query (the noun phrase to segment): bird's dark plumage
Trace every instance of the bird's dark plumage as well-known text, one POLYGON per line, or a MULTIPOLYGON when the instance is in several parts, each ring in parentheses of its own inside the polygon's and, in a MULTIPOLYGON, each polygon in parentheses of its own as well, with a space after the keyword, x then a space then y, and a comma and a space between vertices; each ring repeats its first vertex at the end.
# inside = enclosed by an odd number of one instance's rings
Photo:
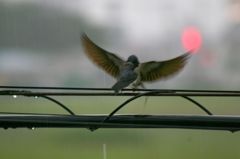
POLYGON ((163 61, 152 61, 140 63, 138 59, 135 55, 130 55, 126 61, 119 57, 113 53, 107 51, 98 46, 92 41, 88 38, 86 34, 82 34, 81 38, 84 49, 87 56, 98 66, 104 70, 112 76, 117 79, 117 82, 113 85, 112 89, 116 92, 132 84, 135 88, 142 84, 142 82, 151 82, 159 80, 168 78, 176 74, 181 70, 182 70, 186 63, 188 58, 190 57, 190 53, 188 52, 175 58, 169 60, 163 61))
POLYGON ((112 88, 116 93, 120 90, 126 87, 130 84, 134 82, 137 78, 137 73, 133 71, 136 67, 133 63, 129 62, 127 62, 123 67, 121 71, 120 70, 120 74, 117 81, 112 87, 112 88))
POLYGON ((155 81, 161 79, 168 78, 174 75, 180 71, 181 70, 182 70, 186 63, 188 58, 190 57, 190 53, 186 53, 182 55, 172 59, 164 61, 151 61, 142 63, 139 69, 140 71, 141 80, 142 82, 146 82, 155 81))
POLYGON ((124 60, 112 53, 108 52, 100 47, 98 46, 89 39, 86 34, 82 34, 82 44, 85 50, 86 55, 90 58, 93 62, 104 70, 111 75, 116 78, 119 76, 120 71, 120 67, 124 64, 124 60))

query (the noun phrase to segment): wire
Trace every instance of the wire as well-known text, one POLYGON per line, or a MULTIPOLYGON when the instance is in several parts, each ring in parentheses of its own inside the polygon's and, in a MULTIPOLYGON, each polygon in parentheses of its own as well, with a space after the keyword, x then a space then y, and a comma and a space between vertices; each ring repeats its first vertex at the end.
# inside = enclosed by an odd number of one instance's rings
POLYGON ((60 102, 55 99, 51 98, 53 97, 47 97, 49 96, 41 95, 43 96, 38 96, 44 98, 51 101, 55 103, 61 107, 72 115, 74 115, 76 114, 72 111, 66 106, 60 102))
MULTIPOLYGON (((47 96, 47 95, 62 96, 117 96, 134 96, 123 103, 111 112, 108 117, 104 120, 104 122, 108 120, 118 111, 127 104, 133 100, 134 100, 142 96, 180 96, 193 103, 209 115, 213 115, 212 114, 209 110, 199 103, 188 96, 240 96, 240 91, 216 91, 208 90, 206 93, 206 90, 158 90, 140 89, 148 92, 139 93, 133 92, 114 94, 116 93, 98 92, 99 93, 93 92, 33 92, 29 91, 9 90, 4 90, 0 91, 0 95, 13 95, 34 96, 38 96, 43 97, 57 104, 63 108, 71 114, 74 115, 74 113, 64 105, 58 101, 54 99, 47 96)), ((26 88, 33 89, 31 88, 38 89, 42 88, 47 89, 73 89, 92 90, 110 90, 106 88, 80 88, 58 87, 35 87, 5 86, 1 86, 5 88, 26 88)), ((128 89, 131 90, 133 89, 128 89)))
POLYGON ((189 97, 185 96, 180 96, 188 100, 196 105, 205 112, 209 115, 213 115, 211 112, 202 105, 196 101, 189 97))
POLYGON ((37 95, 30 91, 16 90, 2 90, 4 91, 0 91, 0 95, 20 95, 28 97, 39 97, 44 98, 52 102, 53 102, 64 109, 65 110, 72 115, 75 115, 73 111, 72 111, 66 106, 59 101, 51 97, 46 96, 48 95, 41 94, 37 95))
POLYGON ((240 116, 216 116, 194 115, 117 115, 113 116, 111 120, 105 123, 102 123, 103 119, 106 118, 106 115, 70 115, 48 114, 35 114, 9 113, 0 114, 0 127, 7 129, 8 128, 85 128, 90 129, 91 127, 112 128, 169 128, 192 129, 215 130, 227 130, 233 132, 240 130, 240 116))
MULTIPOLYGON (((114 91, 110 88, 99 88, 75 87, 53 87, 35 86, 0 86, 1 89, 27 89, 48 90, 72 90, 95 91, 114 91)), ((174 89, 123 89, 122 92, 129 91, 160 91, 168 93, 179 93, 183 92, 187 93, 191 92, 206 93, 235 93, 240 94, 240 91, 232 90, 192 90, 174 89)))
MULTIPOLYGON (((221 129, 233 131, 239 130, 240 117, 233 118, 229 119, 229 123, 225 124, 225 121, 221 121, 224 119, 228 120, 228 117, 224 118, 215 118, 209 110, 198 102, 190 97, 194 96, 207 97, 240 97, 240 91, 212 90, 187 90, 165 89, 124 89, 120 94, 115 94, 113 90, 108 88, 88 88, 56 87, 43 87, 21 86, 0 86, 0 89, 8 89, 6 90, 0 90, 0 96, 9 95, 15 96, 19 95, 29 97, 42 97, 60 106, 70 114, 65 116, 49 116, 52 123, 51 127, 85 127, 91 130, 94 130, 100 127, 109 128, 135 128, 139 127, 144 128, 150 128, 171 127, 178 128, 217 129, 221 129), (182 117, 176 118, 173 116, 167 118, 169 122, 173 119, 177 119, 182 120, 182 125, 178 125, 178 121, 172 125, 167 124, 164 116, 135 115, 123 116, 115 115, 118 111, 130 102, 143 96, 176 96, 181 97, 193 103, 210 116, 214 118, 206 118, 201 116, 198 124, 198 117, 194 116, 188 117, 182 117), (107 115, 102 115, 97 117, 94 115, 88 117, 75 115, 74 112, 65 105, 50 96, 132 96, 107 115), (187 124, 192 124, 194 125, 184 125, 185 119, 189 120, 187 124), (64 92, 56 91, 48 91, 51 90, 69 90, 64 92), (196 122, 190 120, 192 119, 196 120, 196 122), (238 120, 235 123, 233 119, 238 120), (71 119, 67 116, 73 117, 71 119), (222 124, 220 125, 213 125, 215 124, 222 124), (39 91, 41 90, 47 90, 45 91, 39 91), (80 120, 84 118, 84 121, 80 120), (220 121, 215 121, 215 119, 220 121), (198 126, 195 127, 194 124, 198 126)), ((16 127, 20 126, 35 127, 50 127, 48 119, 43 116, 36 114, 29 115, 25 114, 15 116, 10 114, 4 114, 0 113, 0 127, 16 127)))
MULTIPOLYGON (((151 95, 160 93, 162 92, 156 91, 149 91, 151 92, 147 92, 141 93, 127 100, 121 104, 110 113, 103 121, 103 123, 106 122, 117 112, 127 104, 132 101, 140 97, 147 95, 151 95)), ((212 115, 212 113, 207 109, 199 103, 194 100, 190 98, 185 96, 180 96, 190 101, 195 104, 205 112, 209 115, 212 115)))
MULTIPOLYGON (((139 92, 134 92, 132 91, 137 91, 134 89, 130 89, 132 92, 126 92, 115 94, 117 93, 111 92, 87 92, 83 91, 79 92, 51 92, 47 91, 43 92, 41 91, 35 92, 23 90, 2 90, 0 91, 0 95, 12 95, 37 96, 45 95, 50 96, 134 96, 139 95, 139 92)), ((238 97, 240 96, 240 92, 238 93, 234 92, 236 93, 228 92, 229 93, 218 91, 220 92, 201 92, 201 89, 200 92, 199 92, 191 90, 186 90, 181 92, 177 92, 173 90, 156 90, 152 91, 151 89, 148 91, 147 90, 147 89, 143 92, 157 92, 159 93, 153 94, 145 94, 145 96, 200 96, 207 97, 205 96, 220 97, 238 97)))

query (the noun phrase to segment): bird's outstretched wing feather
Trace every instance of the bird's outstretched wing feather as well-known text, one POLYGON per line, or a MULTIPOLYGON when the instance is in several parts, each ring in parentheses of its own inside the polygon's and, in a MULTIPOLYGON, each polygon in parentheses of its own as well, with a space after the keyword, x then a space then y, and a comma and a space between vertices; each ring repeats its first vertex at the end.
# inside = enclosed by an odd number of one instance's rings
POLYGON ((82 34, 81 38, 83 46, 85 50, 86 55, 97 65, 100 67, 112 76, 116 78, 117 78, 120 72, 120 68, 121 68, 124 62, 121 58, 116 55, 105 50, 98 46, 92 41, 88 38, 86 34, 82 34))
POLYGON ((172 59, 164 61, 152 61, 146 62, 141 64, 139 69, 142 83, 143 82, 149 82, 158 80, 170 77, 174 75, 180 71, 185 65, 190 55, 189 53, 186 53, 182 55, 172 59))

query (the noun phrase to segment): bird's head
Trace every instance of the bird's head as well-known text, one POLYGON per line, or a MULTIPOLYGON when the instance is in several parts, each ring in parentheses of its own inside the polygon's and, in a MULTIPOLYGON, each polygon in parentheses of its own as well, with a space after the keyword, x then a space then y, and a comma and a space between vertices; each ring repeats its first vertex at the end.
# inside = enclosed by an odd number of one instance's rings
POLYGON ((128 57, 127 62, 131 62, 134 66, 135 67, 137 67, 139 64, 138 58, 134 55, 132 55, 128 57))

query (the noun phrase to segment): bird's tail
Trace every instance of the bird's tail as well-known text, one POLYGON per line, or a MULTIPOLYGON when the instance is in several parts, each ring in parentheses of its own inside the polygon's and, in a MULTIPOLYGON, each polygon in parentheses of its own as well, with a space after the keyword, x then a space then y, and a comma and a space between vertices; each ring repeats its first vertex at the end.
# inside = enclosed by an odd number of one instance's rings
POLYGON ((112 87, 112 89, 116 92, 114 93, 118 93, 121 89, 125 87, 125 86, 126 85, 121 82, 116 82, 112 87))

